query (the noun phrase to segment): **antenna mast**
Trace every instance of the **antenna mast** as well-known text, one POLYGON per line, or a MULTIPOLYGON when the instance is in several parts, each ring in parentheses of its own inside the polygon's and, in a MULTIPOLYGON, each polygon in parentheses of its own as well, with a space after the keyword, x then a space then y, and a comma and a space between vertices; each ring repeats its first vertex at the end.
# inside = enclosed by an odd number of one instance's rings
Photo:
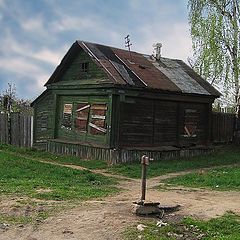
POLYGON ((132 60, 131 50, 130 45, 131 47, 132 43, 130 43, 130 35, 128 34, 125 38, 125 47, 127 47, 129 52, 130 58, 132 60))

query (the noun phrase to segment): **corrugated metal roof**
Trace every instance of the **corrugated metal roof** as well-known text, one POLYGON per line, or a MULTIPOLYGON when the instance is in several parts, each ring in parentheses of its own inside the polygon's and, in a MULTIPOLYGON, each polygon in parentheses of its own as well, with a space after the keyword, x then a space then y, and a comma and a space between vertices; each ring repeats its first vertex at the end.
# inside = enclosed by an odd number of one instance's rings
POLYGON ((135 52, 128 53, 129 51, 99 44, 81 41, 76 41, 65 56, 60 65, 55 71, 47 83, 48 85, 56 80, 58 75, 65 69, 65 65, 68 59, 72 58, 79 47, 86 51, 97 64, 108 74, 110 82, 112 81, 113 84, 128 85, 129 87, 133 87, 157 89, 163 91, 168 91, 173 92, 206 95, 212 95, 217 97, 221 95, 218 91, 196 73, 186 64, 183 61, 166 58, 161 58, 157 61, 154 57, 135 52))
POLYGON ((170 59, 164 58, 162 58, 158 61, 156 61, 152 62, 154 66, 158 69, 164 74, 175 84, 180 88, 183 93, 193 93, 197 94, 212 95, 206 90, 184 71, 181 67, 176 61, 170 59))

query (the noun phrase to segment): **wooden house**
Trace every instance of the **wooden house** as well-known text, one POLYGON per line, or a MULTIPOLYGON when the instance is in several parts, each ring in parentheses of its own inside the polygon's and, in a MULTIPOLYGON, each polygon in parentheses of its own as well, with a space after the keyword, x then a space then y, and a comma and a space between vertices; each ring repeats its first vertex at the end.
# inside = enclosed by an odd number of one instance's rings
POLYGON ((179 155, 183 154, 183 148, 185 155, 194 154, 193 151, 206 151, 201 146, 208 146, 211 142, 211 123, 212 103, 221 94, 197 74, 183 61, 161 57, 157 59, 152 56, 88 42, 76 41, 71 47, 45 85, 47 89, 32 103, 34 110, 34 146, 46 149, 54 152, 72 154, 87 158, 104 159, 114 162, 120 162, 136 160, 141 154, 145 153, 157 158, 179 155))

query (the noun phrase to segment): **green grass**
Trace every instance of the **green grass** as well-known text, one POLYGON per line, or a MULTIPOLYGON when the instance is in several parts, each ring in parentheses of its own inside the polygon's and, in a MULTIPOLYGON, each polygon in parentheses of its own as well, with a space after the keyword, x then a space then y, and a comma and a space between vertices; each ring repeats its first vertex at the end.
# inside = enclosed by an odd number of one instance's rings
MULTIPOLYGON (((173 159, 169 160, 155 161, 151 162, 148 167, 147 174, 148 177, 153 177, 163 175, 168 173, 202 168, 220 166, 224 165, 240 163, 240 148, 238 147, 231 146, 218 149, 215 153, 203 156, 187 158, 173 159)), ((0 145, 0 149, 4 152, 9 153, 16 155, 21 155, 27 157, 31 157, 32 159, 55 162, 63 164, 71 164, 81 166, 90 169, 104 169, 111 173, 123 175, 132 178, 141 178, 141 166, 140 161, 136 163, 132 163, 122 164, 112 166, 108 166, 105 161, 95 160, 83 160, 78 157, 70 156, 62 156, 46 152, 33 149, 20 148, 8 145, 0 145)))
POLYGON ((33 222, 33 217, 29 216, 25 216, 21 215, 21 216, 8 215, 4 214, 0 214, 0 223, 6 223, 10 224, 8 223, 15 224, 25 224, 33 222))
MULTIPOLYGON (((163 175, 167 173, 176 172, 187 170, 197 169, 201 168, 217 166, 240 163, 240 148, 232 147, 227 147, 229 148, 224 148, 212 154, 196 157, 192 157, 187 159, 181 158, 183 159, 177 159, 157 161, 150 162, 147 171, 147 177, 153 177, 163 175)), ((112 172, 134 178, 140 178, 141 174, 141 167, 140 163, 133 163, 131 164, 125 164, 113 166, 108 170, 112 172)))
POLYGON ((172 185, 178 185, 190 187, 205 187, 217 190, 240 190, 240 166, 235 166, 237 167, 225 167, 214 169, 204 170, 204 171, 192 173, 164 180, 164 182, 165 182, 172 185))
POLYGON ((33 148, 21 148, 10 145, 2 144, 0 144, 0 150, 13 154, 20 155, 27 157, 34 158, 39 160, 55 162, 63 164, 69 164, 81 166, 90 169, 103 169, 107 168, 107 164, 105 161, 93 160, 83 160, 78 157, 74 156, 69 156, 53 154, 45 151, 41 151, 33 148))
POLYGON ((133 240, 138 239, 141 235, 141 239, 148 240, 167 240, 183 239, 194 240, 198 239, 205 240, 236 240, 240 239, 240 216, 232 213, 228 213, 221 217, 209 220, 210 221, 196 220, 191 218, 187 218, 179 222, 175 223, 170 223, 166 226, 160 227, 156 226, 156 221, 142 222, 146 226, 143 232, 137 230, 136 226, 128 228, 125 232, 124 236, 126 240, 133 240))
POLYGON ((6 152, 0 152, 0 195, 11 195, 11 194, 47 200, 66 200, 79 199, 83 200, 100 197, 104 197, 118 190, 112 184, 116 184, 116 180, 103 176, 99 174, 95 174, 87 170, 81 171, 59 166, 38 162, 22 156, 16 156, 6 152))

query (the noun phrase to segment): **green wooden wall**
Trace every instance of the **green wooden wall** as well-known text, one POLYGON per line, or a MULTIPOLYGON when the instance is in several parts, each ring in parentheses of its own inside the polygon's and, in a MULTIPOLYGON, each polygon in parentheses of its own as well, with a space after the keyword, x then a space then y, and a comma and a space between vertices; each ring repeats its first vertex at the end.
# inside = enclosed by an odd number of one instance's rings
POLYGON ((63 139, 70 142, 71 141, 92 144, 98 146, 107 146, 109 145, 111 117, 111 99, 108 95, 106 96, 59 96, 58 98, 57 109, 56 122, 55 137, 59 139, 63 139), (98 104, 105 104, 107 109, 105 116, 105 123, 106 133, 98 134, 91 134, 91 128, 89 124, 92 120, 92 114, 90 106, 89 119, 87 124, 87 128, 86 132, 82 132, 77 129, 75 125, 75 121, 77 116, 77 106, 82 103, 88 104, 91 106, 98 104), (72 104, 71 125, 70 127, 64 127, 64 104, 72 104))
POLYGON ((55 95, 50 92, 48 93, 42 97, 40 102, 34 106, 34 140, 35 146, 38 145, 43 145, 46 143, 47 139, 51 139, 54 137, 54 133, 55 109, 55 101, 54 96, 55 95))
MULTIPOLYGON (((64 71, 61 78, 56 82, 48 86, 49 93, 41 97, 35 105, 35 125, 34 142, 38 144, 45 142, 48 139, 55 139, 53 138, 63 139, 66 141, 72 141, 84 143, 88 143, 100 146, 109 146, 110 138, 111 112, 111 94, 105 92, 107 91, 98 88, 89 90, 82 85, 93 85, 97 86, 104 83, 109 83, 108 76, 81 48, 78 53, 73 57, 64 71), (80 131, 75 127, 76 115, 77 115, 76 110, 80 103, 87 103, 91 105, 96 104, 106 104, 105 126, 106 132, 102 134, 98 133, 94 134, 92 128, 88 125, 86 133, 80 131), (67 128, 63 126, 64 116, 66 117, 63 112, 64 108, 64 104, 72 104, 71 126, 67 128), (87 68, 84 72, 81 66, 82 63, 87 63, 87 68)), ((90 118, 88 124, 94 122, 91 118, 92 114, 89 113, 90 118)))
POLYGON ((79 51, 79 52, 72 61, 62 76, 59 80, 58 84, 63 84, 61 83, 65 81, 77 84, 80 83, 89 84, 93 84, 100 81, 105 81, 107 80, 107 76, 105 72, 82 50, 79 51), (88 71, 82 71, 81 66, 82 63, 88 63, 88 71))

